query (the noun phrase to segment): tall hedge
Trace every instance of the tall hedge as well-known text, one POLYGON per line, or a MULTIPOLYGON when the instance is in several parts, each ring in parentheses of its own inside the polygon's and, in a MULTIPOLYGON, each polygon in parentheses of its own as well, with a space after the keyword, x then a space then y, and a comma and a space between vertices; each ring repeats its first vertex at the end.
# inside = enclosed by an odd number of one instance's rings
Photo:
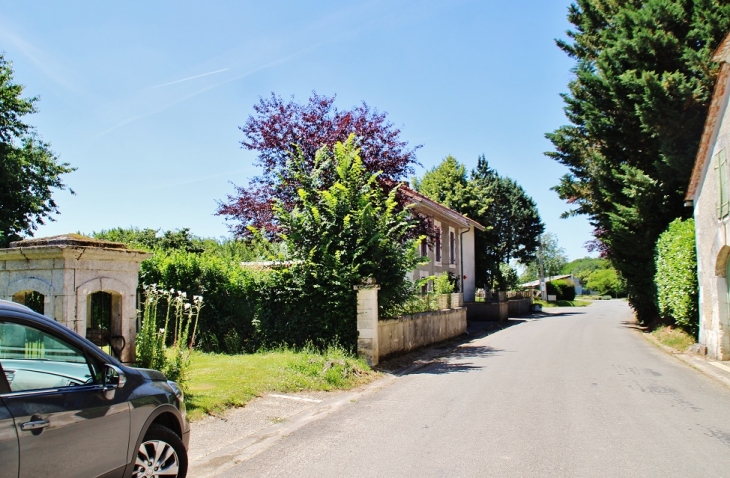
POLYGON ((663 319, 680 327, 693 334, 697 332, 699 316, 698 305, 698 292, 697 265, 694 222, 692 218, 687 220, 675 219, 669 226, 666 231, 660 235, 656 245, 656 273, 654 279, 657 291, 657 304, 663 319))
POLYGON ((546 286, 547 288, 547 293, 551 295, 556 295, 556 300, 566 300, 571 301, 575 299, 575 286, 572 280, 555 280, 553 281, 547 282, 546 286))
POLYGON ((269 271, 255 271, 243 269, 236 263, 214 255, 193 253, 182 250, 173 250, 169 251, 157 250, 153 256, 142 263, 140 273, 141 283, 146 285, 155 284, 160 288, 182 290, 190 297, 201 294, 204 298, 204 304, 199 319, 199 338, 197 345, 201 350, 210 351, 235 353, 258 347, 254 324, 260 310, 260 292, 271 280, 269 271))

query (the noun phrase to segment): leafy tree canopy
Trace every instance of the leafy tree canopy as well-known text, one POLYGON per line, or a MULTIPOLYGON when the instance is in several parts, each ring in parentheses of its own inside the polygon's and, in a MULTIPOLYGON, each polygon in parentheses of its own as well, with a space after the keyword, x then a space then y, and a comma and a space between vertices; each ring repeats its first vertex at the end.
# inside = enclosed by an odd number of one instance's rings
MULTIPOLYGON (((231 221, 231 231, 242 238, 251 234, 250 225, 272 237, 278 226, 271 207, 277 202, 287 209, 294 205, 300 185, 299 180, 287 166, 287 161, 293 156, 297 156, 303 161, 299 167, 307 173, 313 172, 316 153, 322 146, 331 148, 338 142, 344 143, 352 133, 356 136, 363 168, 370 173, 381 173, 380 179, 398 181, 413 173, 413 166, 417 164, 415 152, 419 146, 410 149, 407 142, 400 139, 400 130, 387 120, 386 114, 370 108, 366 103, 348 110, 340 111, 334 104, 335 98, 313 93, 306 103, 298 103, 292 98, 287 101, 272 93, 270 97, 261 99, 254 107, 254 112, 240 128, 246 138, 241 143, 243 148, 258 152, 257 165, 263 169, 262 175, 251 180, 247 187, 236 186, 236 192, 218 205, 217 213, 231 221)), ((335 178, 322 178, 329 182, 335 178)))
POLYGON ((593 271, 611 268, 609 260, 598 258, 585 257, 583 258, 574 260, 564 265, 561 270, 560 274, 571 274, 583 284, 585 284, 588 277, 593 271))
POLYGON ((658 236, 674 218, 689 214, 682 205, 717 72, 717 66, 710 61, 710 56, 730 27, 730 3, 719 0, 635 0, 628 2, 601 0, 576 0, 569 9, 568 19, 575 28, 568 32, 569 41, 557 41, 558 46, 576 61, 568 93, 564 95, 565 111, 570 123, 547 135, 556 149, 548 156, 568 167, 569 171, 555 188, 560 197, 574 207, 568 214, 586 214, 593 225, 598 248, 626 280, 630 301, 641 321, 652 320, 659 314, 655 302, 653 252, 658 236))
POLYGON ((615 268, 609 268, 607 269, 599 269, 592 272, 588 277, 585 287, 591 291, 596 292, 601 295, 610 295, 614 297, 618 297, 625 294, 625 283, 621 279, 615 268))
POLYGON ((546 278, 570 272, 562 272, 567 263, 567 256, 564 248, 560 246, 556 235, 552 233, 544 233, 539 238, 539 249, 537 253, 541 258, 537 257, 528 263, 524 273, 520 278, 521 283, 537 280, 540 276, 540 258, 542 259, 542 266, 546 278))
POLYGON ((14 82, 12 64, 0 55, 0 247, 7 247, 8 243, 27 235, 32 236, 35 230, 47 220, 53 221, 53 214, 58 214, 57 205, 52 197, 52 189, 65 190, 66 186, 59 177, 74 170, 68 163, 59 163, 49 144, 40 139, 33 127, 24 122, 24 116, 36 112, 37 97, 26 98, 22 97, 23 86, 14 82))
POLYGON ((353 134, 343 143, 336 143, 331 150, 323 146, 317 153, 311 170, 303 151, 289 161, 289 174, 300 186, 292 209, 281 200, 277 201, 274 211, 281 226, 281 232, 292 257, 301 261, 300 272, 312 296, 312 306, 319 310, 328 309, 321 304, 336 301, 345 301, 332 306, 331 313, 340 313, 343 322, 354 316, 353 287, 372 277, 380 285, 379 306, 385 317, 391 309, 402 304, 411 294, 412 286, 406 275, 419 264, 415 239, 407 239, 408 231, 416 225, 407 210, 399 209, 395 189, 386 194, 376 180, 377 175, 367 171, 353 134))

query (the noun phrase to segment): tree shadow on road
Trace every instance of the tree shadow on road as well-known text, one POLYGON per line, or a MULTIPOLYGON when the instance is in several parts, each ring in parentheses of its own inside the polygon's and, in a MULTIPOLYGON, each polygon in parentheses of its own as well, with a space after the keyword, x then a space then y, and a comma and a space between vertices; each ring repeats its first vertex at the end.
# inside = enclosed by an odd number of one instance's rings
POLYGON ((637 330, 642 332, 646 332, 650 329, 646 326, 641 325, 635 320, 631 320, 627 321, 622 321, 621 323, 621 327, 626 328, 637 330))
POLYGON ((427 374, 438 375, 463 372, 468 372, 473 370, 477 370, 483 368, 480 366, 476 366, 470 363, 452 363, 444 361, 436 361, 407 372, 402 375, 416 375, 427 374))
POLYGON ((480 358, 498 354, 505 351, 484 345, 478 345, 464 344, 454 349, 445 356, 435 358, 431 360, 415 361, 412 366, 403 371, 400 375, 433 374, 437 375, 461 372, 467 372, 484 368, 481 366, 475 365, 471 362, 462 362, 464 360, 480 358))

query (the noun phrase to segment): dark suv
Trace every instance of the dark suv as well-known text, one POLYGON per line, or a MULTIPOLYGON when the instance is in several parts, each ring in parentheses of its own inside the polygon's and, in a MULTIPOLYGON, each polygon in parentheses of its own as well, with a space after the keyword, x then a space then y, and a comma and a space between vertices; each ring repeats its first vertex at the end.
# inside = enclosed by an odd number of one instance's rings
POLYGON ((127 367, 105 353, 88 340, 56 322, 34 312, 22 305, 0 299, 0 477, 155 477, 160 476, 185 477, 187 470, 187 449, 189 438, 189 426, 180 388, 158 371, 127 367))

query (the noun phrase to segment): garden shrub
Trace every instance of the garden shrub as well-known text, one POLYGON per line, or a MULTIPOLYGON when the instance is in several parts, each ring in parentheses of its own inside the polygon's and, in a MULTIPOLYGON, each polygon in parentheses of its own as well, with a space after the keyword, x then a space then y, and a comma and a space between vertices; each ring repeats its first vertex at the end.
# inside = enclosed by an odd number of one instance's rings
POLYGON ((588 275, 585 287, 589 290, 609 298, 617 297, 621 295, 625 295, 625 282, 620 278, 615 268, 599 269, 592 272, 588 275))
POLYGON ((213 255, 192 253, 182 250, 163 251, 158 249, 153 256, 142 263, 140 274, 141 283, 149 286, 155 283, 158 288, 184 291, 188 296, 201 295, 205 297, 205 305, 200 314, 197 347, 204 351, 235 353, 256 348, 254 337, 255 330, 253 322, 260 307, 259 288, 267 281, 271 271, 256 271, 244 269, 238 264, 213 255), (239 340, 230 340, 236 336, 239 340))
POLYGON ((573 281, 569 280, 555 280, 546 283, 548 295, 556 295, 557 300, 566 300, 571 301, 575 299, 575 287, 573 281))
POLYGON ((302 166, 305 162, 301 154, 295 155, 288 164, 287 175, 300 185, 294 207, 290 209, 280 202, 275 205, 274 210, 290 255, 299 262, 292 270, 292 275, 301 287, 302 299, 296 313, 312 311, 303 327, 313 331, 313 337, 337 337, 345 349, 355 349, 357 337, 356 316, 356 294, 353 288, 372 277, 380 287, 378 300, 380 317, 392 316, 394 310, 409 300, 413 285, 406 277, 420 261, 416 246, 420 238, 408 238, 416 224, 408 210, 399 207, 396 195, 397 187, 386 193, 377 180, 377 175, 366 170, 359 155, 355 138, 351 135, 345 143, 337 143, 331 151, 324 147, 317 152, 313 170, 309 171, 302 166))
POLYGON ((656 273, 654 279, 656 286, 658 307, 663 319, 674 323, 691 334, 696 334, 699 321, 697 265, 694 220, 690 219, 683 221, 677 218, 668 227, 666 231, 659 236, 656 247, 656 273))

